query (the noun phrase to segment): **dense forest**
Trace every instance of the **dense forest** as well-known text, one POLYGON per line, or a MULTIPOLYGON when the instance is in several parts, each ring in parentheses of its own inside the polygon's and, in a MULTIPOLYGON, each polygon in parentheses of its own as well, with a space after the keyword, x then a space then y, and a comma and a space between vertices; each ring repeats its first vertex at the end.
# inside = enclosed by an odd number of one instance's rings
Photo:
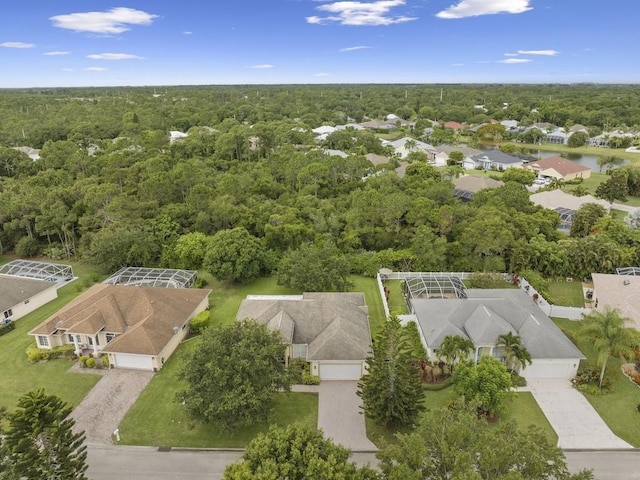
MULTIPOLYGON (((321 146, 341 149, 351 154, 346 158, 324 155, 310 130, 315 127, 383 118, 390 113, 417 123, 411 132, 398 125, 399 135, 418 135, 420 123, 452 121, 478 124, 491 120, 515 119, 523 123, 583 124, 595 133, 613 129, 640 129, 640 90, 630 85, 333 85, 233 86, 0 90, 0 252, 14 251, 21 256, 45 255, 53 259, 79 258, 111 271, 125 265, 208 268, 239 281, 275 271, 284 276, 295 277, 297 264, 315 274, 330 265, 338 278, 351 272, 370 274, 382 266, 405 270, 537 271, 546 276, 585 276, 594 271, 610 271, 618 265, 640 264, 640 237, 623 223, 595 211, 585 217, 586 226, 569 236, 558 232, 558 214, 532 205, 525 187, 515 181, 477 195, 466 205, 454 197, 451 177, 425 163, 414 162, 402 178, 386 165, 375 168, 363 155, 384 152, 376 132, 347 130, 330 135, 321 146), (12 148, 19 145, 41 149, 38 161, 12 148), (189 132, 187 137, 170 143, 171 130, 189 132), (234 265, 221 265, 220 258, 235 258, 234 265)), ((640 177, 634 166, 627 167, 629 183, 640 177)))

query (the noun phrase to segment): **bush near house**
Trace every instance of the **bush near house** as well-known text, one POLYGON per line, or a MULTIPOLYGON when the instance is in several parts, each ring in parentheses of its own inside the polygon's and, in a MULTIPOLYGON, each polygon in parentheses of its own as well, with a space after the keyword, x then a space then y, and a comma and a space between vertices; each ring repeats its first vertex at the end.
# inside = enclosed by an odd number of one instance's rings
POLYGON ((191 319, 189 323, 190 332, 193 334, 200 334, 207 327, 208 327, 211 321, 210 310, 206 310, 201 312, 191 319))
POLYGON ((30 345, 26 350, 26 354, 29 361, 33 363, 41 361, 46 361, 58 358, 74 359, 75 355, 74 351, 75 349, 74 345, 64 345, 52 348, 53 349, 41 349, 37 347, 35 343, 30 345))
POLYGON ((15 323, 13 322, 9 322, 0 325, 0 336, 2 336, 6 334, 15 329, 15 323))

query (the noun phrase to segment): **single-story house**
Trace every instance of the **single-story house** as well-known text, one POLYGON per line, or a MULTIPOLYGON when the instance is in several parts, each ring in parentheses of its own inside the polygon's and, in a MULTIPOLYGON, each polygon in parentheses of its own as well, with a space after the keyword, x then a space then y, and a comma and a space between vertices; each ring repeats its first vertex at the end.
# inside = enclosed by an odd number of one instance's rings
POLYGON ((19 146, 17 147, 13 147, 13 150, 14 149, 21 152, 25 154, 31 159, 35 161, 40 159, 40 149, 36 149, 32 147, 26 146, 19 146))
POLYGON ((368 310, 363 293, 307 293, 300 295, 271 295, 249 296, 243 300, 236 316, 236 320, 249 319, 264 324, 281 333, 283 342, 287 345, 286 355, 287 361, 294 358, 301 358, 310 363, 310 372, 324 380, 358 380, 365 372, 365 361, 371 354, 372 342, 368 319, 368 310))
POLYGON ((76 352, 96 356, 108 354, 110 365, 115 368, 125 368, 158 371, 187 334, 189 321, 196 315, 207 308, 210 290, 185 288, 167 288, 103 284, 96 284, 28 333, 35 337, 38 347, 47 349, 66 344, 74 344, 76 352))
POLYGON ((337 156, 342 158, 346 158, 350 155, 345 152, 341 150, 335 149, 324 149, 322 153, 326 156, 337 156))
POLYGON ((480 175, 464 175, 453 180, 454 188, 453 195, 464 201, 470 201, 478 191, 489 188, 496 188, 504 185, 504 182, 480 175))
POLYGON ((448 121, 443 124, 443 128, 446 129, 451 129, 456 131, 465 129, 465 125, 462 124, 454 121, 448 121))
POLYGON ((524 169, 529 169, 535 171, 539 177, 552 178, 568 181, 579 178, 586 179, 590 177, 591 169, 578 163, 559 156, 553 156, 531 162, 524 165, 524 169))
POLYGON ((640 331, 640 277, 632 275, 623 275, 592 273, 593 289, 592 302, 595 310, 601 311, 606 308, 617 309, 621 315, 633 320, 626 325, 640 331))
POLYGON ((468 298, 410 298, 409 303, 423 343, 431 360, 438 360, 436 352, 447 335, 457 335, 472 341, 475 347, 470 359, 477 361, 483 356, 491 356, 506 361, 504 349, 496 346, 499 335, 511 333, 520 337, 524 346, 531 355, 532 363, 519 373, 526 378, 575 378, 580 361, 584 356, 554 323, 531 299, 525 292, 519 289, 469 289, 465 292, 468 298))
POLYGON ((364 157, 368 160, 375 166, 389 163, 390 161, 389 157, 388 157, 384 155, 380 155, 373 153, 367 153, 364 157))
POLYGON ((557 189, 535 193, 530 196, 530 200, 535 204, 548 209, 555 210, 561 216, 561 223, 560 230, 567 231, 571 229, 573 215, 579 208, 588 203, 594 203, 602 206, 608 214, 610 210, 610 205, 607 201, 596 198, 589 194, 578 197, 557 189))
POLYGON ((559 144, 567 144, 569 138, 574 132, 567 132, 560 128, 554 130, 551 132, 547 133, 545 141, 546 143, 559 144))
POLYGON ((402 159, 406 158, 411 152, 421 152, 427 155, 429 160, 433 160, 437 152, 437 150, 431 145, 416 139, 409 137, 404 137, 389 143, 393 148, 396 154, 402 159))
POLYGON ((510 155, 506 154, 496 149, 488 151, 468 157, 463 160, 463 167, 466 169, 484 169, 505 170, 509 168, 515 168, 523 166, 523 159, 510 155))
POLYGON ((51 301, 57 298, 57 284, 49 281, 10 275, 0 275, 0 322, 14 321, 24 316, 51 301))

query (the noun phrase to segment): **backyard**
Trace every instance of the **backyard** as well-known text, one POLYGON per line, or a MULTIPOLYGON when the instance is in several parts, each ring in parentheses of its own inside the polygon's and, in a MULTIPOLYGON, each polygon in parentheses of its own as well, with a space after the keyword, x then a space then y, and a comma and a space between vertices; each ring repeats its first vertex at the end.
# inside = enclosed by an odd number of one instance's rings
POLYGON ((549 291, 553 304, 562 306, 577 307, 584 307, 584 294, 581 281, 556 281, 554 282, 549 282, 549 291))
MULTIPOLYGON (((604 395, 584 395, 615 434, 636 447, 640 447, 640 414, 637 409, 640 402, 640 388, 622 374, 621 367, 621 359, 611 357, 608 362, 606 374, 612 381, 612 390, 604 395)), ((575 334, 581 323, 569 320, 553 318, 555 322, 569 338, 571 338, 585 355, 588 359, 582 361, 581 365, 595 365, 596 354, 592 346, 587 342, 576 342, 575 334)))
MULTIPOLYGON (((73 362, 61 359, 33 364, 28 361, 25 352, 26 348, 35 341, 32 337, 27 335, 30 330, 74 298, 97 277, 97 272, 90 267, 73 262, 65 262, 73 267, 75 275, 79 278, 58 290, 58 298, 26 316, 16 320, 16 329, 0 337, 0 363, 2 367, 0 374, 0 405, 13 410, 19 397, 29 391, 42 388, 49 394, 54 394, 73 405, 77 405, 100 378, 99 375, 72 373, 68 372, 73 362)), ((12 259, 2 256, 2 264, 12 259)))

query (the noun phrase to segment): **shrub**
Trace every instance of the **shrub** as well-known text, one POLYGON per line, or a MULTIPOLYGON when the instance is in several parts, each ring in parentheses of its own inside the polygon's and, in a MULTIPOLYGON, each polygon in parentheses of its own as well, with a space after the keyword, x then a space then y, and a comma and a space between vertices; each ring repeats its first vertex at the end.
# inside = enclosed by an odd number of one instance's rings
POLYGON ((208 284, 207 280, 206 279, 201 277, 197 277, 194 286, 194 288, 202 288, 208 284))
POLYGON ((103 355, 101 358, 101 362, 103 367, 108 368, 110 365, 109 356, 107 355, 103 355))
POLYGON ((71 359, 75 356, 74 349, 75 349, 74 345, 64 345, 52 348, 53 349, 39 349, 35 343, 28 346, 26 352, 29 361, 31 362, 46 361, 58 358, 64 358, 71 359))
POLYGON ((511 375, 512 386, 515 387, 524 387, 528 384, 525 378, 521 376, 514 372, 512 372, 511 375))
POLYGON ((84 356, 80 356, 78 359, 80 366, 84 368, 85 366, 86 368, 86 363, 88 359, 88 357, 84 356))
POLYGON ((211 320, 210 315, 210 311, 206 310, 201 312, 191 319, 189 324, 191 333, 196 334, 202 333, 205 328, 209 326, 211 320))
POLYGON ((16 254, 21 257, 33 257, 37 256, 40 252, 40 245, 38 241, 33 237, 25 236, 20 239, 16 244, 15 249, 16 254))
POLYGON ((602 395, 608 393, 612 387, 611 381, 607 375, 603 379, 602 388, 599 387, 600 369, 588 364, 586 366, 581 366, 576 376, 572 381, 573 385, 580 391, 593 395, 602 395))
POLYGON ((0 336, 4 335, 11 331, 15 329, 15 323, 11 321, 6 323, 0 324, 0 336))
POLYGON ((288 367, 289 374, 291 375, 291 380, 293 384, 299 384, 303 383, 302 377, 304 372, 309 373, 309 364, 304 359, 300 358, 295 358, 290 360, 288 367))
POLYGON ((309 372, 303 370, 302 375, 302 383, 305 385, 319 385, 320 383, 320 379, 318 376, 310 374, 309 372))
POLYGON ((90 368, 94 368, 96 365, 96 361, 94 357, 88 357, 86 360, 86 367, 90 368))

